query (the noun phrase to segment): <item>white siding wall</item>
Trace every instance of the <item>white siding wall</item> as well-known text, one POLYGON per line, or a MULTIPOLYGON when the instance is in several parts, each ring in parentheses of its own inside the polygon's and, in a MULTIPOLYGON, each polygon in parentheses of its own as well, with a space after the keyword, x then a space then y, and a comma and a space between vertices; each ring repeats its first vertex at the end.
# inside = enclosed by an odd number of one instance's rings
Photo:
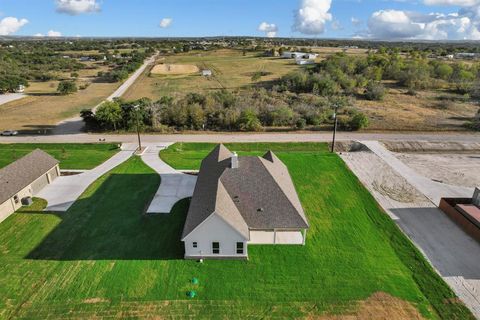
POLYGON ((185 257, 247 257, 247 240, 221 218, 214 214, 208 218, 184 239, 185 249, 185 257), (236 242, 244 242, 244 255, 240 255, 236 253, 236 242), (220 242, 220 254, 212 254, 212 242, 220 242), (193 242, 197 242, 197 248, 193 248, 193 242))
POLYGON ((19 209, 22 205, 21 203, 21 199, 25 197, 31 197, 32 193, 31 186, 28 186, 16 194, 18 195, 18 203, 15 203, 14 199, 13 197, 8 200, 4 203, 0 205, 0 222, 4 220, 14 212, 19 209))
POLYGON ((0 205, 0 222, 4 220, 15 211, 14 210, 11 200, 12 199, 8 199, 8 200, 1 204, 0 205))

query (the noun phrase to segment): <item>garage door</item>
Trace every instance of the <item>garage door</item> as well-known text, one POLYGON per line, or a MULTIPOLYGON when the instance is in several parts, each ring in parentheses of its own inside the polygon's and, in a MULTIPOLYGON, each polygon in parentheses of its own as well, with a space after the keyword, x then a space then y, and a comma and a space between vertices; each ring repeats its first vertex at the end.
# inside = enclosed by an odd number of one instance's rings
POLYGON ((31 186, 33 195, 35 195, 43 189, 48 183, 47 175, 45 174, 38 179, 34 182, 33 182, 31 186))
POLYGON ((53 169, 49 171, 50 176, 51 180, 51 182, 55 180, 58 176, 56 168, 53 168, 53 169))

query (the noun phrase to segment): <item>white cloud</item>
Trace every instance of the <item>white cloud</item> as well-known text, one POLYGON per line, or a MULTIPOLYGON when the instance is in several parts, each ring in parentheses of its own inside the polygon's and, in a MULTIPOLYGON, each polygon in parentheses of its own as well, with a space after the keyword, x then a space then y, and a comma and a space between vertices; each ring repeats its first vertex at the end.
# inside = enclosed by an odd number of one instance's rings
POLYGON ((62 35, 62 33, 58 31, 51 30, 47 32, 47 36, 50 37, 61 37, 62 35))
POLYGON ((44 37, 44 34, 40 33, 37 33, 32 36, 36 37, 44 37))
POLYGON ((173 20, 172 18, 164 18, 162 19, 161 20, 159 26, 162 28, 166 28, 170 26, 172 24, 173 20))
POLYGON ((357 27, 362 25, 363 23, 363 21, 355 17, 351 17, 351 22, 353 26, 357 27))
POLYGON ((100 6, 96 0, 56 0, 56 11, 60 13, 65 13, 71 15, 78 15, 84 13, 96 12, 100 11, 100 6))
POLYGON ((412 39, 435 40, 480 40, 479 19, 478 11, 465 8, 456 13, 444 14, 440 13, 420 14, 422 13, 394 10, 381 10, 373 13, 368 22, 368 36, 371 38, 388 39, 412 39))
POLYGON ((6 17, 1 20, 0 21, 0 35, 4 36, 12 34, 16 32, 22 27, 28 23, 28 19, 18 19, 14 17, 6 17))
POLYGON ((267 37, 272 38, 276 36, 278 31, 278 27, 275 24, 271 23, 263 22, 258 26, 258 30, 265 33, 267 37))
POLYGON ((325 31, 325 26, 326 22, 332 20, 332 16, 329 12, 331 5, 331 0, 301 0, 300 7, 295 13, 295 20, 292 29, 302 33, 311 35, 320 34, 325 31))
POLYGON ((432 5, 453 6, 470 7, 480 5, 480 0, 424 0, 425 5, 432 5))

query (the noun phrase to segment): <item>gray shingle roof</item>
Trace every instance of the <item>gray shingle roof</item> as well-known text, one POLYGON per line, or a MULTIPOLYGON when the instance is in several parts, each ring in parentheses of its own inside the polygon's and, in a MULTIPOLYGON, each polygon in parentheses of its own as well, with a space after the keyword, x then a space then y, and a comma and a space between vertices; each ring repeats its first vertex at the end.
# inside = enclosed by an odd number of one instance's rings
POLYGON ((222 145, 218 145, 202 162, 197 182, 192 199, 183 232, 182 238, 184 238, 214 212, 221 216, 238 231, 248 239, 248 229, 299 228, 308 228, 308 222, 295 189, 287 168, 276 156, 273 152, 269 151, 263 157, 243 156, 238 158, 239 168, 230 168, 232 153, 222 145))
POLYGON ((51 156, 40 149, 36 149, 23 157, 1 169, 0 170, 0 204, 6 201, 44 174, 49 170, 59 163, 56 159, 51 156))

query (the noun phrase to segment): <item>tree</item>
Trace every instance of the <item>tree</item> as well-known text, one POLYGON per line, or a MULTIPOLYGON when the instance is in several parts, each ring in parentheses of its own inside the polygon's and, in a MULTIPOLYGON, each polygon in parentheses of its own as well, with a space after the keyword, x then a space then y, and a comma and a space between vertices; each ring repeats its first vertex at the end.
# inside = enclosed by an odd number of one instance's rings
POLYGON ((453 72, 453 68, 447 64, 445 63, 441 63, 437 65, 435 69, 435 73, 437 77, 444 80, 448 80, 449 79, 453 72))
POLYGON ((240 117, 237 124, 238 129, 242 131, 260 131, 262 128, 261 124, 254 110, 250 109, 245 109, 247 110, 242 111, 240 115, 240 117))
POLYGON ((354 114, 350 121, 349 125, 352 130, 360 130, 360 129, 368 127, 369 123, 369 119, 367 117, 364 113, 359 112, 355 114, 354 114))
POLYGON ((278 50, 278 52, 279 56, 283 56, 284 50, 283 46, 282 48, 281 46, 278 50))
POLYGON ((78 90, 76 85, 75 82, 71 81, 61 81, 58 86, 57 88, 57 92, 62 95, 66 95, 77 92, 77 90, 78 90))
POLYGON ((383 84, 379 82, 373 81, 369 81, 365 90, 365 97, 369 100, 378 100, 376 101, 383 100, 383 99, 385 95, 385 88, 383 84))
POLYGON ((95 116, 96 120, 99 122, 102 127, 107 128, 113 128, 115 132, 117 129, 117 125, 123 120, 122 113, 122 109, 119 103, 115 102, 108 101, 101 104, 97 110, 95 116))

